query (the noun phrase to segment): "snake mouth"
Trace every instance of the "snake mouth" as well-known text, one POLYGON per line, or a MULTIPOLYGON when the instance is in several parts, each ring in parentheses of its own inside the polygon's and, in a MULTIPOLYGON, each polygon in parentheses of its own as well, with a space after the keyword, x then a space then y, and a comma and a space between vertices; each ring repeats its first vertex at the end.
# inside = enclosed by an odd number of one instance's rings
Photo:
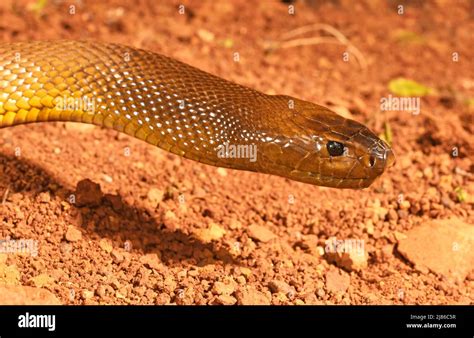
POLYGON ((369 187, 372 183, 379 175, 372 177, 373 176, 349 177, 338 177, 330 175, 325 175, 308 171, 292 170, 290 173, 290 178, 301 182, 308 183, 321 186, 337 188, 346 189, 361 189, 369 187))

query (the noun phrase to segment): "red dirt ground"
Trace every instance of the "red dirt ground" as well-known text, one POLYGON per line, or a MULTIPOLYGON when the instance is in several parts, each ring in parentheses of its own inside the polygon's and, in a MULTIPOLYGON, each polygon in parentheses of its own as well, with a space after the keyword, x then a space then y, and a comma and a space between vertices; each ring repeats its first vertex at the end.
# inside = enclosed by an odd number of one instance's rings
POLYGON ((468 1, 387 2, 383 1, 296 1, 294 15, 289 14, 289 4, 277 1, 49 1, 44 8, 36 7, 41 1, 4 1, 0 4, 0 37, 2 42, 42 39, 86 39, 122 43, 159 52, 220 76, 271 94, 286 94, 328 106, 363 123, 379 134, 390 126, 397 163, 367 190, 355 191, 321 188, 261 174, 215 168, 180 158, 125 135, 92 126, 67 123, 34 124, 0 130, 0 152, 1 240, 34 240, 39 254, 0 253, 0 303, 127 304, 464 304, 473 303, 474 269, 473 99, 474 95, 474 69, 472 56, 474 12, 468 1), (364 59, 343 60, 344 45, 322 44, 271 50, 265 49, 293 29, 315 23, 325 23, 339 30, 362 54, 364 59), (380 111, 380 98, 389 96, 388 81, 400 77, 410 78, 436 90, 421 99, 421 113, 380 111), (363 242, 363 255, 332 254, 325 250, 328 238, 363 242), (401 3, 405 13, 396 13, 401 3), (453 53, 458 53, 459 61, 453 61, 453 53))

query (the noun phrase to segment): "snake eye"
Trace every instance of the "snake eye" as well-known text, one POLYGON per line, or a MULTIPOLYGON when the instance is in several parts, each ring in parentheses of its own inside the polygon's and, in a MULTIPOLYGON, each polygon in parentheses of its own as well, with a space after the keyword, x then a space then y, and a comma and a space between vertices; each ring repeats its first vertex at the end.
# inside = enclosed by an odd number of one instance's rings
POLYGON ((328 141, 328 143, 326 145, 327 150, 330 156, 339 156, 343 155, 344 151, 344 146, 342 143, 334 141, 328 141))

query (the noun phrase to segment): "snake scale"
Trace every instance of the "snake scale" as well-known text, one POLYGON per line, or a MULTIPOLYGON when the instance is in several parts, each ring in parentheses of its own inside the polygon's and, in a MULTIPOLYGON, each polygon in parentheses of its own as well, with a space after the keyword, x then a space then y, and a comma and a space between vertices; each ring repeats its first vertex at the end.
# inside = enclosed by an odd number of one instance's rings
POLYGON ((125 133, 178 155, 210 165, 270 174, 316 185, 340 188, 366 188, 395 161, 391 148, 362 124, 342 117, 324 107, 285 95, 269 95, 218 77, 171 58, 155 53, 118 44, 65 40, 9 43, 0 44, 0 127, 37 122, 58 121, 73 121, 98 125, 125 133))

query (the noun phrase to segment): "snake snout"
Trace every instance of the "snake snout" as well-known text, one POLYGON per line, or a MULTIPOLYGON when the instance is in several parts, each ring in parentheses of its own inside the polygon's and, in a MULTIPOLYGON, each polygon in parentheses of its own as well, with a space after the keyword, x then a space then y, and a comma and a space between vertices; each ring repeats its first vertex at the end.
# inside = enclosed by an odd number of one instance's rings
POLYGON ((379 142, 371 148, 363 162, 365 166, 371 169, 381 173, 387 168, 393 166, 395 163, 395 157, 393 152, 389 146, 384 142, 379 142))

